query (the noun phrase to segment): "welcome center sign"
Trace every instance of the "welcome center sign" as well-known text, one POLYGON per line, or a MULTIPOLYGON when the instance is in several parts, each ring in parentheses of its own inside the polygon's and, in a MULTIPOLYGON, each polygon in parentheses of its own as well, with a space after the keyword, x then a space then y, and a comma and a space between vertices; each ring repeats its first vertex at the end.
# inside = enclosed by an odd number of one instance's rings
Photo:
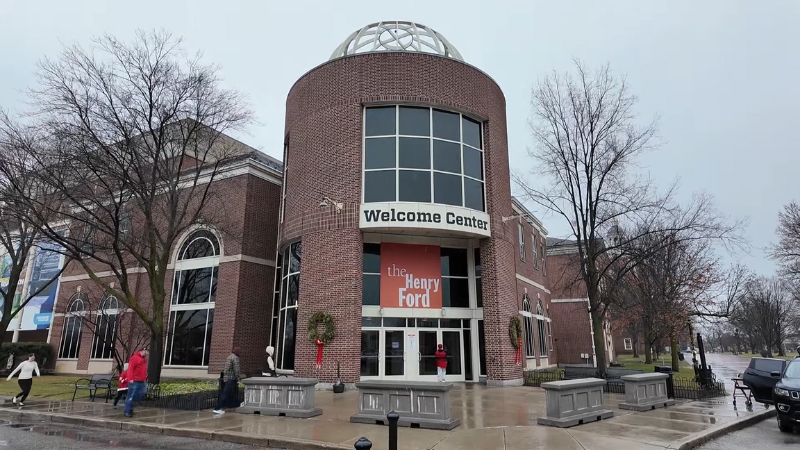
POLYGON ((442 292, 440 250, 438 246, 408 244, 382 243, 381 250, 380 306, 390 308, 409 308, 442 309, 442 292))

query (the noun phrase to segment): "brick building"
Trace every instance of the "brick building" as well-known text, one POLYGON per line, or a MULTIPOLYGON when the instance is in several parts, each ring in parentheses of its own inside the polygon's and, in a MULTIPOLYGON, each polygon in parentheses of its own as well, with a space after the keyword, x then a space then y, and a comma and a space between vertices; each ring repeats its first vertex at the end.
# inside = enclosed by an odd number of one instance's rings
MULTIPOLYGON (((542 223, 511 196, 504 94, 493 79, 469 63, 438 32, 411 22, 383 22, 356 31, 335 50, 330 60, 307 72, 291 88, 287 98, 283 165, 255 151, 214 185, 239 213, 232 218, 242 239, 230 239, 211 228, 189 233, 176 247, 170 280, 209 273, 218 285, 207 293, 209 301, 171 304, 163 376, 214 376, 233 345, 243 347, 242 368, 249 373, 261 369, 266 345, 275 346, 278 370, 331 383, 338 377, 347 384, 363 379, 436 380, 435 349, 442 343, 448 354, 447 380, 505 385, 521 385, 523 371, 555 365, 558 339, 548 277, 547 232, 542 223), (334 338, 322 347, 322 362, 317 365, 318 346, 308 338, 308 326, 315 313, 329 314, 335 327, 334 338), (517 352, 509 336, 509 324, 515 316, 522 324, 522 346, 517 352)), ((91 333, 82 333, 79 318, 64 315, 69 307, 80 313, 84 295, 102 299, 104 294, 93 291, 85 274, 71 270, 62 277, 51 339, 59 354, 57 371, 85 373, 108 371, 111 364, 91 333)), ((170 282, 166 290, 179 300, 181 285, 170 282)))
MULTIPOLYGON (((590 316, 588 295, 580 273, 580 261, 577 244, 574 240, 550 238, 547 241, 548 262, 551 274, 550 281, 552 299, 551 303, 554 333, 553 334, 555 351, 561 364, 579 364, 596 366, 594 335, 590 316)), ((604 327, 604 339, 607 362, 616 360, 610 325, 607 321, 604 327)))

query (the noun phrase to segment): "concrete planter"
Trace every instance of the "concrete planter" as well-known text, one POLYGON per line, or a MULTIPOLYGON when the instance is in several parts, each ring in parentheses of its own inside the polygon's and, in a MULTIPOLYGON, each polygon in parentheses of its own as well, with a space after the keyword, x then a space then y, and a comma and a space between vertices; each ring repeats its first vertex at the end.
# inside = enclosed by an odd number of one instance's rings
POLYGON ((592 378, 567 380, 542 383, 541 387, 546 390, 546 410, 547 416, 538 418, 537 423, 541 425, 552 426, 564 428, 609 418, 613 416, 613 412, 604 408, 603 386, 607 383, 604 379, 592 378))
POLYGON ((639 411, 643 411, 670 406, 675 404, 675 400, 668 398, 666 384, 669 375, 662 373, 644 373, 642 374, 628 375, 621 377, 625 385, 625 401, 619 404, 620 409, 625 409, 639 411))
POLYGON ((359 391, 359 413, 350 417, 350 421, 356 423, 387 424, 386 416, 391 411, 395 411, 400 417, 398 422, 399 426, 449 430, 458 426, 460 421, 451 417, 450 406, 450 391, 452 387, 452 383, 430 382, 361 381, 355 384, 359 391))
POLYGON ((315 407, 315 389, 318 379, 282 377, 254 377, 241 380, 245 387, 245 397, 244 406, 237 409, 237 412, 247 414, 257 414, 305 418, 317 416, 322 414, 322 410, 315 407))

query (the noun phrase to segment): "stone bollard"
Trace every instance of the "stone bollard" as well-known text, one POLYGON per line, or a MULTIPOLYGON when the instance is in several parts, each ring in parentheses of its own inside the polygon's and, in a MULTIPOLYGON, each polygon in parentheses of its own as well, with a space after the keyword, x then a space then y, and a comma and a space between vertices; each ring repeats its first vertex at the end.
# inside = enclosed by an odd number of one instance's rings
POLYGON ((606 380, 595 378, 586 378, 582 379, 566 380, 542 383, 541 387, 546 390, 546 417, 539 417, 536 422, 541 425, 552 426, 564 428, 609 418, 613 416, 613 411, 605 410, 604 403, 603 388, 606 384, 606 380))
POLYGON ((673 405, 677 402, 673 399, 668 398, 667 387, 667 383, 669 376, 667 373, 644 373, 642 374, 628 375, 621 377, 625 384, 625 401, 619 404, 620 409, 640 411, 646 411, 673 405))
POLYGON ((354 444, 354 448, 357 450, 370 450, 372 447, 372 443, 366 437, 362 437, 354 444))

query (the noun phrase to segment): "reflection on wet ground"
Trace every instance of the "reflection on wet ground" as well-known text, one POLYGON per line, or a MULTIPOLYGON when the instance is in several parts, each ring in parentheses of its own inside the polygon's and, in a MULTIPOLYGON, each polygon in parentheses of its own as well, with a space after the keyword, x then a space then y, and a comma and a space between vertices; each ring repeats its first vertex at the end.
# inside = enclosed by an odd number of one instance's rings
MULTIPOLYGON (((487 449, 546 448, 570 449, 593 448, 635 449, 640 448, 665 448, 694 434, 753 413, 731 408, 730 396, 706 401, 683 401, 671 408, 638 413, 617 409, 624 396, 615 394, 603 396, 606 407, 616 413, 614 418, 565 430, 537 425, 537 419, 545 414, 545 393, 542 389, 526 387, 490 388, 483 385, 457 385, 452 389, 451 408, 453 416, 461 420, 462 425, 451 431, 426 430, 403 428, 399 429, 399 442, 404 450, 443 450, 473 448, 487 449), (530 443, 519 447, 516 443, 530 443)), ((125 428, 128 423, 156 429, 177 429, 201 432, 207 437, 213 434, 224 440, 225 436, 296 439, 321 442, 350 448, 363 435, 372 441, 374 450, 386 449, 389 427, 349 423, 349 417, 357 412, 358 392, 337 394, 327 391, 316 393, 317 406, 323 410, 323 415, 310 419, 298 419, 229 413, 218 417, 207 411, 196 412, 137 408, 133 419, 122 418, 122 413, 109 405, 77 402, 33 402, 21 410, 51 415, 54 421, 63 416, 78 417, 93 421, 107 421, 109 428, 125 428)), ((34 432, 48 426, 35 423, 29 425, 34 432)), ((0 408, 0 410, 12 413, 18 408, 0 408)), ((21 422, 14 425, 25 428, 26 424, 21 422)), ((20 420, 30 420, 30 415, 20 420)))

